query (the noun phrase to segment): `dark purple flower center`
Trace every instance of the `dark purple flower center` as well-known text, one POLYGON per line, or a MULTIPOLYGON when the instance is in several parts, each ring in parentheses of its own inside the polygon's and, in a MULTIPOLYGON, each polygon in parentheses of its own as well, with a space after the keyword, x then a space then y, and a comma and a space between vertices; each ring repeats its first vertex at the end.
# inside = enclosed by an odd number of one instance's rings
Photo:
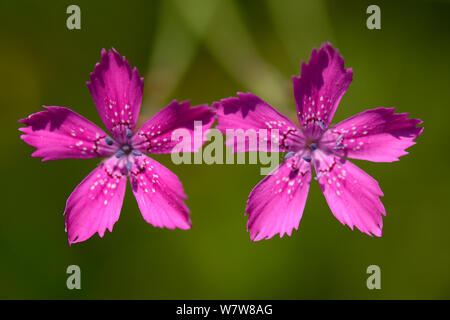
POLYGON ((289 136, 288 145, 290 151, 284 156, 285 160, 290 158, 295 157, 295 161, 293 167, 294 171, 297 171, 300 165, 301 161, 304 161, 310 163, 313 159, 313 154, 315 150, 319 149, 319 142, 320 138, 318 139, 305 138, 297 134, 292 134, 294 135, 289 136))
POLYGON ((135 156, 139 156, 143 154, 139 151, 135 149, 133 149, 130 143, 124 143, 126 144, 122 144, 120 148, 116 153, 115 155, 117 158, 121 158, 125 156, 129 156, 131 154, 135 156))
MULTIPOLYGON (((135 149, 133 149, 131 141, 132 135, 133 137, 131 130, 127 128, 126 135, 126 142, 119 144, 120 146, 115 154, 115 157, 120 161, 124 161, 127 170, 131 172, 132 166, 132 164, 135 156, 141 156, 142 154, 141 152, 135 149)), ((115 142, 114 140, 109 137, 105 137, 105 142, 110 146, 112 146, 115 142)))
POLYGON ((125 155, 127 155, 131 153, 133 149, 132 148, 129 144, 123 144, 120 149, 121 150, 123 151, 125 155))

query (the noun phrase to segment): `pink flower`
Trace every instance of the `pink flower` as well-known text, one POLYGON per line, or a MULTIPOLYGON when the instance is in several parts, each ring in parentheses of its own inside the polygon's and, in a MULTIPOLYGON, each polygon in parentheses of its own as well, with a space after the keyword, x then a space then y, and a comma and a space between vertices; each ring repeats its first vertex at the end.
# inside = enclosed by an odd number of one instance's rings
POLYGON ((269 140, 270 145, 277 144, 281 152, 287 152, 284 162, 254 188, 248 198, 246 213, 249 217, 247 226, 252 240, 268 239, 279 233, 281 238, 285 233, 290 236, 293 229, 297 229, 304 209, 314 166, 316 177, 332 212, 341 223, 348 225, 351 229, 355 226, 361 231, 370 235, 382 236, 382 215, 387 214, 380 199, 383 194, 376 180, 350 162, 347 158, 361 159, 377 162, 391 162, 408 153, 404 150, 416 143, 412 141, 421 134, 423 129, 416 126, 423 122, 418 119, 408 119, 407 113, 395 114, 393 108, 377 108, 364 111, 333 126, 329 126, 340 101, 352 80, 352 69, 345 69, 343 59, 333 47, 327 43, 318 50, 313 50, 309 63, 303 63, 300 77, 293 77, 294 94, 300 128, 258 97, 250 93, 238 93, 238 98, 228 98, 214 104, 218 114, 218 129, 225 133, 227 128, 260 129, 279 129, 280 136, 279 141, 269 140))
MULTIPOLYGON (((96 64, 94 72, 90 74, 91 81, 87 83, 102 121, 111 134, 112 138, 96 125, 70 109, 56 106, 45 106, 45 111, 38 112, 19 121, 27 126, 18 129, 25 133, 21 137, 24 141, 37 149, 32 155, 36 157, 43 157, 43 161, 70 158, 86 158, 107 157, 75 189, 68 199, 64 214, 69 243, 83 242, 97 232, 102 238, 107 228, 110 232, 119 216, 125 192, 127 177, 129 177, 132 189, 144 219, 155 227, 189 229, 191 225, 188 209, 184 203, 186 197, 181 183, 175 174, 143 153, 169 153, 178 142, 171 139, 172 132, 180 127, 194 132, 194 120, 202 121, 204 132, 210 128, 214 120, 214 113, 205 105, 190 108, 188 102, 173 101, 149 120, 138 131, 134 132, 141 104, 144 83, 136 68, 132 69, 126 59, 113 49, 107 52, 103 49, 100 63, 96 64)), ((204 140, 191 145, 201 146, 204 140)))

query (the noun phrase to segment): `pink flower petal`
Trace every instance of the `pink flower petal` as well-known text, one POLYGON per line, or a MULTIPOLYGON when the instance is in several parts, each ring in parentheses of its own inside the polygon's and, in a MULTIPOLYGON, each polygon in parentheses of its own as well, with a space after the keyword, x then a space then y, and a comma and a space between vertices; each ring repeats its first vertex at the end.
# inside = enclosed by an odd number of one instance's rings
POLYGON ((404 113, 394 114, 394 108, 377 108, 364 111, 341 122, 326 132, 322 138, 321 147, 327 148, 331 151, 339 155, 351 158, 367 160, 377 162, 391 162, 399 160, 399 157, 407 154, 406 149, 415 144, 414 140, 422 133, 423 129, 416 126, 423 122, 419 119, 408 119, 409 113, 404 113))
POLYGON ((144 81, 140 76, 136 68, 132 69, 125 57, 121 57, 118 52, 114 49, 107 51, 103 48, 102 53, 101 62, 96 64, 94 71, 90 74, 91 81, 87 83, 95 104, 102 120, 106 127, 119 142, 124 142, 127 129, 133 131, 139 114, 142 97, 144 81))
POLYGON ((249 135, 241 139, 229 138, 226 143, 229 147, 234 145, 234 149, 239 152, 254 151, 288 151, 288 141, 290 136, 295 136, 300 140, 304 139, 302 134, 295 124, 257 96, 250 93, 238 93, 238 97, 233 97, 222 99, 220 103, 215 103, 213 107, 217 110, 218 120, 218 125, 215 127, 225 135, 229 129, 236 131, 241 130, 244 132, 251 129, 259 144, 255 146, 249 143, 249 135), (271 134, 273 129, 278 129, 278 137, 271 134), (259 129, 263 129, 267 132, 264 133, 259 129))
POLYGON ((311 138, 318 138, 331 122, 340 101, 352 80, 353 73, 351 68, 347 69, 344 68, 344 59, 329 43, 325 43, 319 50, 314 49, 312 53, 308 64, 303 63, 300 77, 292 77, 293 81, 295 100, 300 124, 305 134, 311 138))
POLYGON ((91 158, 109 156, 115 152, 115 145, 106 145, 105 138, 107 136, 104 131, 88 120, 68 108, 53 106, 45 106, 45 111, 38 112, 18 121, 27 126, 18 129, 24 133, 21 137, 26 143, 38 149, 31 155, 37 157, 42 157, 43 161, 70 158, 91 158))
POLYGON ((177 228, 184 229, 190 229, 191 223, 189 216, 189 210, 186 206, 183 201, 186 197, 181 183, 176 175, 156 161, 144 155, 136 157, 130 175, 131 186, 141 212, 146 221, 156 227, 173 229, 177 228))
POLYGON ((314 163, 315 169, 318 174, 318 181, 328 204, 335 217, 342 223, 349 226, 352 230, 355 225, 360 231, 370 235, 381 236, 383 223, 382 216, 386 214, 384 207, 380 199, 383 194, 376 180, 371 177, 362 170, 345 159, 332 155, 326 155, 320 151, 314 152, 314 163))
POLYGON ((120 213, 126 188, 126 168, 120 165, 118 158, 112 157, 103 162, 84 179, 76 188, 68 198, 65 211, 66 221, 66 228, 70 244, 84 241, 88 239, 97 232, 102 238, 107 228, 111 232, 114 224, 119 218, 120 213))
POLYGON ((297 159, 294 157, 287 160, 274 170, 272 174, 267 176, 254 188, 249 196, 247 204, 246 212, 249 216, 247 228, 250 232, 251 240, 256 241, 272 238, 275 234, 280 234, 280 238, 286 233, 289 237, 294 229, 298 229, 305 205, 308 193, 311 177, 311 164, 304 161, 299 161, 298 171, 293 169, 297 159))
POLYGON ((142 152, 155 154, 166 153, 172 153, 175 146, 179 144, 180 139, 172 139, 172 135, 176 129, 185 129, 190 136, 190 141, 182 140, 188 143, 182 147, 184 152, 196 152, 203 144, 206 140, 206 136, 214 121, 214 111, 206 105, 202 105, 191 108, 189 101, 179 102, 175 100, 156 114, 141 127, 133 137, 132 143, 134 148, 142 152), (202 122, 199 126, 194 128, 194 121, 202 122))

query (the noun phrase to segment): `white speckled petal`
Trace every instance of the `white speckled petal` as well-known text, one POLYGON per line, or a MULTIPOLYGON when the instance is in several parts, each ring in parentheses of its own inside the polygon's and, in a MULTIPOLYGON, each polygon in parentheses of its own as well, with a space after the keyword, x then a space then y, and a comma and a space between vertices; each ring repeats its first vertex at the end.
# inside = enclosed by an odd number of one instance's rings
POLYGON ((235 151, 239 152, 254 151, 272 151, 279 152, 289 151, 291 147, 298 149, 304 146, 305 139, 302 133, 295 124, 267 103, 252 93, 238 93, 238 97, 232 97, 223 99, 212 106, 217 110, 218 118, 218 124, 216 128, 228 136, 226 144, 229 146, 233 146, 235 151))
POLYGON ((91 81, 87 83, 89 89, 101 118, 106 127, 118 142, 126 142, 126 133, 127 129, 133 131, 138 117, 141 106, 144 82, 136 68, 131 69, 127 60, 123 57, 114 49, 108 51, 102 50, 101 62, 96 64, 94 71, 90 74, 91 81))
POLYGON ((251 240, 258 241, 264 239, 269 239, 279 233, 281 238, 284 234, 291 235, 293 229, 298 229, 306 202, 311 179, 311 163, 302 160, 301 155, 297 155, 290 158, 283 163, 269 175, 267 176, 254 188, 249 196, 246 209, 246 213, 249 217, 247 227, 250 232, 251 240))
POLYGON ((180 102, 174 100, 167 106, 159 111, 140 128, 133 137, 132 144, 134 148, 144 153, 158 154, 173 153, 175 147, 181 146, 184 152, 196 152, 204 144, 207 135, 214 121, 214 111, 206 105, 202 105, 191 107, 188 101, 180 102), (179 136, 173 135, 178 133, 185 133, 179 136))
POLYGON ((122 161, 114 157, 111 157, 103 162, 94 170, 77 186, 68 199, 64 213, 66 218, 66 228, 70 244, 84 241, 88 239, 97 232, 101 238, 107 229, 112 232, 113 225, 119 218, 120 213, 126 188, 127 173, 122 161))
POLYGON ((313 139, 318 138, 326 129, 331 122, 340 101, 352 80, 353 73, 351 68, 347 69, 344 68, 344 59, 329 43, 325 43, 319 50, 314 49, 308 63, 303 63, 300 77, 293 77, 294 92, 297 111, 300 124, 306 136, 313 139))
POLYGON ((26 143, 38 149, 32 154, 35 157, 42 157, 44 161, 71 158, 88 158, 103 157, 111 155, 117 150, 118 146, 111 140, 111 145, 107 144, 105 138, 108 138, 105 132, 94 124, 80 115, 70 109, 56 106, 45 106, 45 111, 38 112, 18 121, 28 126, 18 129, 24 133, 21 137, 26 143))
POLYGON ((314 163, 315 169, 319 176, 318 181, 328 204, 335 217, 343 224, 348 225, 352 230, 355 225, 362 232, 370 235, 381 236, 383 223, 382 216, 386 214, 384 207, 380 199, 383 194, 379 186, 377 181, 349 161, 334 155, 329 155, 317 150, 314 154, 314 163))
POLYGON ((144 155, 136 157, 130 174, 130 183, 142 215, 146 221, 156 227, 173 229, 177 228, 182 229, 190 229, 191 223, 189 216, 189 210, 184 203, 186 197, 181 183, 176 175, 168 169, 156 161, 144 155))

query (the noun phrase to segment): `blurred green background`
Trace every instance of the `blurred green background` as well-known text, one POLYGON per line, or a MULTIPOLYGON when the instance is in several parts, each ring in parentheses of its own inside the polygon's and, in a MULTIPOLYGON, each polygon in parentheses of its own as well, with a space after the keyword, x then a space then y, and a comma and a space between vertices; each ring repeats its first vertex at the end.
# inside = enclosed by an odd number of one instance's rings
POLYGON ((0 232, 0 298, 49 299, 109 298, 178 299, 302 299, 306 298, 343 299, 446 299, 450 298, 449 247, 450 234, 448 148, 450 107, 450 1, 376 1, 381 8, 381 30, 368 30, 366 9, 373 1, 199 0, 129 1, 2 1, 0 5, 0 103, 2 107, 0 143, 3 147, 0 162, 2 180, 0 232), (143 121, 172 99, 189 100, 194 104, 207 103, 233 95, 238 91, 251 91, 294 118, 294 102, 290 77, 299 72, 301 62, 308 59, 312 49, 329 40, 344 55, 346 66, 354 69, 354 80, 344 97, 335 116, 334 123, 371 107, 390 106, 424 120, 425 131, 409 154, 394 164, 353 161, 378 180, 385 194, 383 201, 387 211, 383 238, 373 238, 343 226, 332 215, 317 184, 313 181, 300 227, 292 236, 253 243, 246 232, 245 203, 250 190, 261 178, 258 165, 172 165, 169 155, 155 157, 179 176, 189 197, 187 203, 192 212, 193 228, 189 231, 157 229, 145 223, 128 188, 120 218, 113 230, 101 239, 96 235, 86 242, 69 247, 62 214, 67 198, 75 187, 98 163, 98 159, 41 162, 29 155, 35 150, 19 139, 17 120, 41 109, 41 105, 67 106, 103 127, 85 83, 103 48, 115 47, 145 78, 145 92, 141 115, 143 121), (81 290, 68 291, 66 268, 73 263, 81 267, 81 290), (381 267, 381 290, 368 290, 366 269, 371 263, 381 267), (81 30, 68 30, 66 9, 72 3, 81 7, 81 30))

